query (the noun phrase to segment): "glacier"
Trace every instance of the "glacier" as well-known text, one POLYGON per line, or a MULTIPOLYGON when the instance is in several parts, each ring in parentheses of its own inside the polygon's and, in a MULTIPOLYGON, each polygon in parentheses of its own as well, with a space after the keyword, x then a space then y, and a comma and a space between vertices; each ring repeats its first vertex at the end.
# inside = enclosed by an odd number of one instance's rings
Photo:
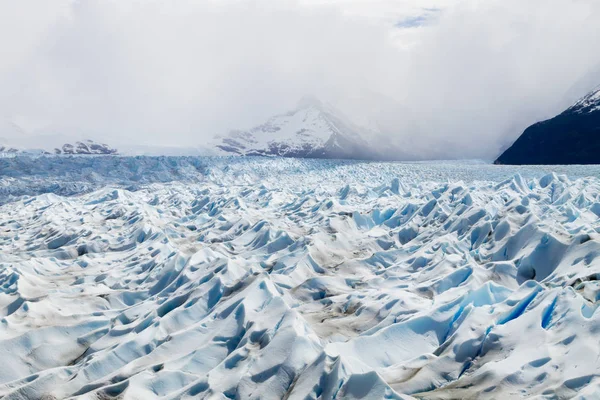
POLYGON ((0 398, 7 399, 449 399, 482 398, 592 399, 600 397, 600 313, 596 312, 600 298, 600 166, 498 166, 477 162, 396 163, 268 158, 218 157, 18 156, 0 159, 0 367, 0 398))

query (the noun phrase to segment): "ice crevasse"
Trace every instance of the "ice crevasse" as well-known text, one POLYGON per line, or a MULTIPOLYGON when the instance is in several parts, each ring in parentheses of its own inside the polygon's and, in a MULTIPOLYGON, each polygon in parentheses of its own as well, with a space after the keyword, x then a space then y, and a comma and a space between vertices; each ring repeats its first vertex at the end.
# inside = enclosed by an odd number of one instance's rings
POLYGON ((541 170, 466 165, 392 164, 268 159, 234 161, 154 158, 55 159, 48 157, 41 168, 19 158, 2 161, 0 224, 0 382, 2 399, 163 399, 208 398, 321 399, 600 398, 600 314, 596 311, 600 297, 600 240, 600 180, 574 169, 558 175, 541 170), (93 172, 78 167, 83 162, 94 164, 93 172))

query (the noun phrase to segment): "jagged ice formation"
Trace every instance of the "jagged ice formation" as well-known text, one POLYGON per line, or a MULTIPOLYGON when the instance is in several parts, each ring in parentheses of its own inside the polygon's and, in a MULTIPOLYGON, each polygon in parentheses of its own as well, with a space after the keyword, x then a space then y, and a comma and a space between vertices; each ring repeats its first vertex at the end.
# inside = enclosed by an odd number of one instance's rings
POLYGON ((342 399, 559 398, 595 398, 600 396, 600 315, 596 310, 600 297, 599 168, 559 167, 554 174, 542 167, 520 168, 473 164, 404 164, 275 159, 17 157, 0 161, 1 180, 0 235, 0 396, 4 399, 170 399, 191 398, 342 399))

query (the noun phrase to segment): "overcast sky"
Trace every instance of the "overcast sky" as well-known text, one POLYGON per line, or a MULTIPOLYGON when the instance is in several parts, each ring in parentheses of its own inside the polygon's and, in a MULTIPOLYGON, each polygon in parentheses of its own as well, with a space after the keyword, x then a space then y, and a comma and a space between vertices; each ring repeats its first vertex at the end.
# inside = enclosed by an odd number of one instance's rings
POLYGON ((447 157, 492 159, 532 122, 553 116, 600 83, 600 0, 210 0, 0 0, 0 137, 8 143, 19 138, 54 134, 99 139, 115 144, 199 146, 209 138, 233 128, 250 127, 291 108, 303 95, 314 95, 344 111, 360 124, 378 124, 395 143, 412 143, 419 137, 422 152, 454 143, 447 157))

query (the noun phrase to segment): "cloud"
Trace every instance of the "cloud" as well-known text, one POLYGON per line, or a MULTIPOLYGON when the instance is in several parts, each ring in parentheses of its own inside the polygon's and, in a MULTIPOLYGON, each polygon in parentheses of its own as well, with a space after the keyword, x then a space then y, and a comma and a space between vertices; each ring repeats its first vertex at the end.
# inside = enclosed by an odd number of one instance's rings
MULTIPOLYGON (((528 123, 554 114, 600 80, 599 30, 600 8, 596 0, 519 1, 515 0, 411 1, 369 3, 365 1, 343 2, 241 0, 207 1, 175 0, 56 0, 23 0, 0 4, 0 117, 17 123, 27 131, 92 137, 118 144, 178 145, 195 146, 228 129, 248 127, 292 107, 303 95, 312 94, 333 103, 360 122, 376 120, 391 142, 411 144, 424 157, 470 157, 493 158, 500 149, 510 143, 528 123)), ((23 135, 6 130, 0 136, 23 135)))
POLYGON ((600 27, 596 22, 600 17, 600 3, 592 0, 556 0, 551 2, 532 0, 526 2, 509 0, 493 1, 465 1, 441 14, 436 26, 422 34, 420 44, 411 50, 412 61, 404 74, 415 78, 404 81, 409 104, 424 133, 434 138, 444 136, 460 146, 463 156, 493 158, 501 148, 506 147, 530 124, 554 115, 570 105, 578 97, 600 83, 600 53, 593 50, 600 47, 600 27))
MULTIPOLYGON (((336 8, 302 6, 293 2, 246 1, 236 2, 146 1, 110 1, 91 0, 64 3, 60 12, 50 14, 32 39, 17 45, 10 40, 6 42, 9 62, 2 70, 0 108, 6 117, 35 122, 36 126, 73 133, 84 131, 122 140, 143 140, 153 143, 175 142, 193 144, 223 130, 256 122, 285 107, 291 107, 303 94, 325 92, 331 87, 343 87, 345 82, 362 82, 368 86, 368 73, 381 54, 386 54, 386 30, 373 24, 343 16, 336 8)), ((2 3, 4 8, 16 8, 22 26, 33 25, 37 9, 44 1, 26 0, 22 3, 2 3)), ((0 35, 18 41, 22 33, 15 24, 0 35)))

